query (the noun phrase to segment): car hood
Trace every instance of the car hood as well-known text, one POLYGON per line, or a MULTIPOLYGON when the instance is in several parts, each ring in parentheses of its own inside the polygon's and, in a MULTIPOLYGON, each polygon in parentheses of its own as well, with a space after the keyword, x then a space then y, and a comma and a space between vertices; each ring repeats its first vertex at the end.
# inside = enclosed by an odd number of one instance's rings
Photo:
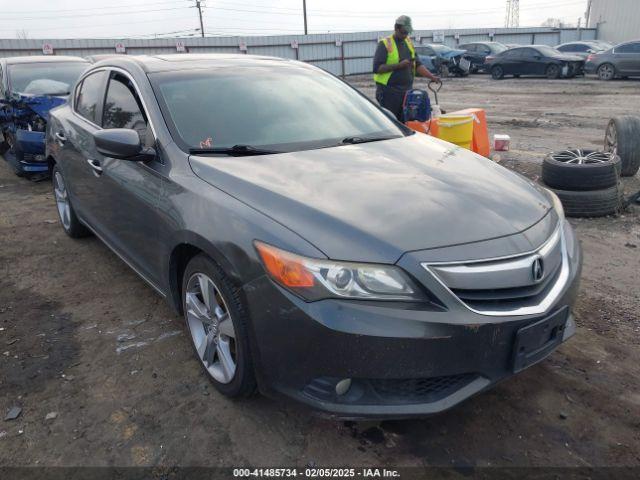
POLYGON ((18 93, 12 96, 11 100, 17 108, 28 108, 47 121, 49 111, 54 108, 63 104, 67 101, 67 96, 39 95, 32 95, 28 94, 18 93))
POLYGON ((480 241, 515 234, 537 223, 552 207, 543 189, 526 179, 472 152, 423 134, 415 134, 408 137, 370 143, 273 155, 242 157, 190 156, 190 165, 197 176, 258 210, 300 235, 332 259, 341 260, 394 263, 404 252, 480 241))

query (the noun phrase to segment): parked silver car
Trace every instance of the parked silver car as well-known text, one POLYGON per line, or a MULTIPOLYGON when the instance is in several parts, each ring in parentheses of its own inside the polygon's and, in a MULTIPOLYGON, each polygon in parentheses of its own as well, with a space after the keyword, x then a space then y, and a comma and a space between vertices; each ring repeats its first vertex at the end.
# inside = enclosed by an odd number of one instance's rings
POLYGON ((617 77, 640 76, 640 40, 638 40, 617 45, 605 52, 588 55, 585 67, 585 73, 590 74, 596 74, 599 79, 607 81, 612 80, 617 77))

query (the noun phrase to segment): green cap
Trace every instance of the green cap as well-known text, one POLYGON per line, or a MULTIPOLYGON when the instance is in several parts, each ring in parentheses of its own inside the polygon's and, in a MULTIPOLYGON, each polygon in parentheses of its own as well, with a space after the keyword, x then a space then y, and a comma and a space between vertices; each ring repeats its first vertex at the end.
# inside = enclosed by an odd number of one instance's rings
POLYGON ((402 26, 406 29, 408 33, 412 33, 413 31, 411 20, 410 16, 405 15, 401 15, 396 19, 395 24, 398 25, 402 26))

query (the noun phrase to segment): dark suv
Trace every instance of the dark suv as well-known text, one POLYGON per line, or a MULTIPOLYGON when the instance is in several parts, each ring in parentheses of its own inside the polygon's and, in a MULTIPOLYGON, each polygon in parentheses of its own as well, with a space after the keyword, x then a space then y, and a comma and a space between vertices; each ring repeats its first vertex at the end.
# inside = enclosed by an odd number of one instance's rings
POLYGON ((94 232, 183 316, 198 360, 217 389, 228 396, 248 395, 257 388, 266 394, 285 396, 340 417, 399 417, 440 412, 545 358, 576 330, 570 309, 576 294, 581 262, 579 246, 556 195, 491 161, 462 148, 407 129, 349 85, 318 68, 300 62, 247 55, 180 55, 114 58, 94 64, 79 81, 70 104, 52 111, 47 134, 47 156, 53 167, 53 187, 62 227, 73 238, 94 232))

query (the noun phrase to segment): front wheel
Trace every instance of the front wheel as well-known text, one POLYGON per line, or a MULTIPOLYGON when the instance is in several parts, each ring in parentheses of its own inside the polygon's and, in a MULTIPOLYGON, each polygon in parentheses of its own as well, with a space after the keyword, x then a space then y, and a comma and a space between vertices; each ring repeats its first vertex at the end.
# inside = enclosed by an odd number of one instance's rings
POLYGON ((56 204, 59 215, 60 222, 65 232, 72 238, 80 238, 90 234, 89 230, 79 221, 72 206, 67 187, 62 172, 57 165, 54 165, 52 172, 52 180, 56 204))
POLYGON ((499 80, 504 78, 504 71, 502 67, 498 65, 499 66, 494 66, 491 70, 492 79, 499 80))
POLYGON ((559 66, 555 64, 551 64, 547 66, 546 71, 546 77, 549 79, 558 79, 560 76, 561 70, 559 66))
POLYGON ((232 283, 217 264, 204 254, 199 254, 192 259, 187 266, 183 277, 182 290, 184 316, 196 355, 210 380, 219 392, 229 397, 248 396, 256 390, 256 383, 251 359, 248 334, 246 323, 246 311, 238 289, 232 283))
POLYGON ((609 81, 615 79, 615 70, 614 66, 608 63, 606 63, 598 67, 597 74, 599 79, 605 81, 609 81))

